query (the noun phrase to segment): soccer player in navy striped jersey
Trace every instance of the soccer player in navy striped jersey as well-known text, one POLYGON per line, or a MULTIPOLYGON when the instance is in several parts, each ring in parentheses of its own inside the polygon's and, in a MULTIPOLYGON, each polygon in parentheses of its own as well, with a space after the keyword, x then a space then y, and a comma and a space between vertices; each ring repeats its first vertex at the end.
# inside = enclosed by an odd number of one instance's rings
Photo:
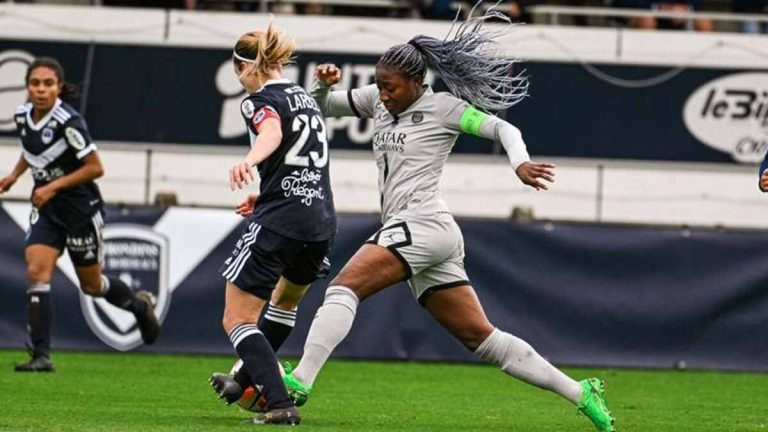
POLYGON ((50 347, 53 306, 50 294, 51 279, 57 259, 66 248, 74 265, 82 291, 90 296, 104 297, 109 303, 133 313, 136 318, 144 342, 150 344, 157 339, 160 328, 154 313, 151 294, 144 291, 135 292, 118 278, 108 277, 102 274, 103 245, 101 231, 103 227, 103 200, 94 179, 102 176, 104 171, 84 119, 72 106, 62 100, 74 92, 74 86, 64 81, 64 69, 55 59, 42 57, 35 60, 27 69, 28 102, 17 109, 14 118, 22 145, 22 154, 11 174, 0 180, 0 194, 8 191, 22 174, 30 167, 34 181, 30 226, 26 239, 25 257, 28 277, 27 305, 28 325, 31 341, 31 361, 16 365, 16 371, 53 371, 53 364, 50 360, 50 347))
POLYGON ((235 45, 233 56, 235 71, 249 95, 242 103, 241 110, 249 132, 251 149, 243 161, 231 169, 229 178, 232 189, 242 188, 253 181, 252 168, 257 167, 261 182, 259 196, 251 195, 237 207, 237 212, 249 218, 248 225, 230 257, 220 269, 227 282, 223 326, 244 365, 235 380, 225 374, 213 374, 210 382, 221 397, 230 403, 238 400, 244 388, 243 375, 260 386, 266 405, 265 411, 253 420, 260 424, 299 424, 299 412, 287 393, 279 373, 275 352, 292 326, 295 314, 285 308, 286 303, 296 305, 312 282, 328 273, 329 265, 326 255, 336 234, 336 218, 329 178, 329 157, 324 118, 315 100, 301 87, 281 77, 283 66, 289 62, 296 46, 270 23, 267 29, 244 34, 235 45), (269 306, 263 320, 258 324, 259 314, 270 299, 275 303, 269 306))

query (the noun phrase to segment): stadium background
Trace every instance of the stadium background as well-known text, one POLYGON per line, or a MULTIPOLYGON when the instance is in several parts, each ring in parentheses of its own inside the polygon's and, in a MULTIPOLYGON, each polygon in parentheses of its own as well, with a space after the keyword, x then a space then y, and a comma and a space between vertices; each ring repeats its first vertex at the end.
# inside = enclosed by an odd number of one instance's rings
MULTIPOLYGON (((519 185, 497 144, 476 140, 461 140, 445 171, 444 194, 465 233, 468 271, 492 321, 526 339, 554 363, 570 365, 765 371, 768 367, 768 270, 766 266, 768 207, 757 187, 757 166, 768 147, 768 40, 765 36, 529 25, 516 29, 504 42, 506 53, 528 60, 524 65, 531 78, 531 98, 503 115, 522 129, 532 156, 558 164, 558 182, 549 193, 535 193, 519 185), (756 94, 748 114, 743 113, 733 90, 756 94), (727 101, 727 116, 714 116, 713 103, 727 101)), ((62 60, 71 81, 82 85, 81 109, 99 146, 107 174, 99 183, 108 203, 108 268, 135 285, 163 294, 164 333, 156 347, 140 347, 130 321, 105 304, 92 304, 77 293, 69 260, 61 260, 54 281, 57 314, 53 350, 132 350, 155 353, 230 354, 232 350, 219 326, 223 285, 215 273, 238 233, 240 221, 228 208, 243 195, 227 191, 226 171, 243 153, 248 141, 237 109, 243 94, 230 70, 230 48, 240 33, 266 24, 267 15, 180 11, 0 4, 0 174, 10 170, 19 153, 12 122, 12 110, 25 99, 24 70, 33 56, 52 55, 62 60), (178 204, 169 207, 153 205, 158 194, 174 194, 178 204)), ((345 68, 344 87, 368 83, 377 55, 417 33, 443 35, 451 23, 411 20, 278 16, 278 24, 297 38, 300 49, 296 67, 290 72, 299 83, 308 83, 314 63, 331 60, 345 68)), ((338 358, 475 361, 427 317, 403 285, 364 304, 354 330, 336 354, 338 358)), ((340 237, 331 257, 335 271, 377 225, 376 175, 369 148, 370 125, 357 120, 330 120, 333 185, 341 218, 340 237)), ((21 348, 25 340, 23 240, 31 181, 27 176, 1 199, 0 221, 0 348, 21 348)), ((297 325, 282 354, 297 357, 325 285, 318 282, 301 308, 297 325)))

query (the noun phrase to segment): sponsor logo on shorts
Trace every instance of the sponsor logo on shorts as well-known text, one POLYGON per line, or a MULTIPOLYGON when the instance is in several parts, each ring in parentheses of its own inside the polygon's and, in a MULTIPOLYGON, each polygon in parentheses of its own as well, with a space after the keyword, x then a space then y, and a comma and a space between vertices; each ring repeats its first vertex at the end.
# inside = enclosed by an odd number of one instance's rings
MULTIPOLYGON (((169 285, 169 274, 168 243, 167 238, 146 226, 130 224, 111 224, 103 230, 104 273, 109 276, 118 278, 135 291, 144 290, 153 294, 156 298, 155 313, 162 324, 170 308, 171 300, 171 293, 169 285)), ((81 308, 89 326, 96 336, 106 344, 120 351, 132 350, 143 344, 133 315, 108 303, 102 298, 96 298, 81 294, 80 298, 81 308)))

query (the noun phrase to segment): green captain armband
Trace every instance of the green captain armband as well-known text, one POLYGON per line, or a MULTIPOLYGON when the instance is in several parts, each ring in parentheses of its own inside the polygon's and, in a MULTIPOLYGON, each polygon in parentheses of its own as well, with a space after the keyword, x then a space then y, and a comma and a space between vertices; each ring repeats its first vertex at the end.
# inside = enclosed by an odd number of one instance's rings
POLYGON ((480 111, 473 107, 469 106, 464 111, 461 116, 459 123, 460 129, 461 131, 475 136, 479 136, 480 127, 488 116, 487 114, 480 111))

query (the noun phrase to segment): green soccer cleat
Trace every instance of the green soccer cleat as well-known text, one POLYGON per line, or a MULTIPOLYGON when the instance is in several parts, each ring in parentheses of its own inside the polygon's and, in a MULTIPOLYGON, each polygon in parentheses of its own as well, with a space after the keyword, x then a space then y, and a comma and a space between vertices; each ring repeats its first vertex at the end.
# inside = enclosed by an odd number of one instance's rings
POLYGON ((312 390, 311 386, 307 386, 298 381, 292 374, 292 369, 288 363, 284 366, 285 371, 285 375, 282 377, 287 391, 296 406, 299 407, 303 406, 307 401, 308 397, 312 390))
POLYGON ((583 393, 577 405, 578 411, 589 417, 599 432, 615 432, 614 424, 615 420, 612 415, 607 406, 604 395, 604 385, 603 381, 596 378, 591 378, 580 381, 583 391, 583 393))

